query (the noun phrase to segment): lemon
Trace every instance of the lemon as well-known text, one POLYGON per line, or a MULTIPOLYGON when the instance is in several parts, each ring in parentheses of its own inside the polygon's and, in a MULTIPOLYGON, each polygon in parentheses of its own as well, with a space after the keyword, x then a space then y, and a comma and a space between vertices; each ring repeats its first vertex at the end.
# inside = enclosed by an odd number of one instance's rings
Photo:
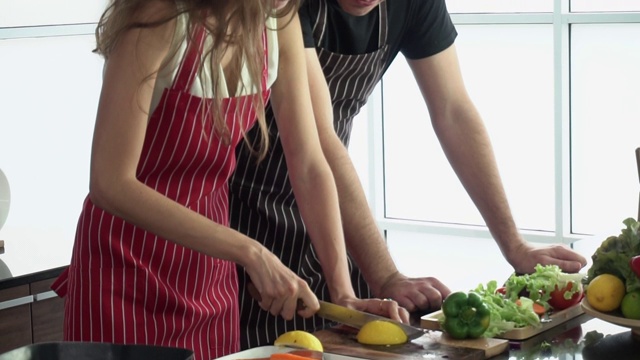
POLYGON ((308 332, 300 330, 294 330, 282 334, 274 341, 274 345, 279 346, 286 346, 300 348, 322 352, 323 348, 322 344, 318 338, 314 335, 308 332))
POLYGON ((373 345, 394 345, 406 343, 408 339, 404 331, 397 325, 391 322, 382 320, 375 320, 367 323, 360 329, 357 335, 357 341, 362 344, 373 345))
POLYGON ((626 294, 623 298, 620 306, 623 316, 626 318, 637 320, 640 320, 640 290, 636 290, 626 294))
POLYGON ((597 311, 606 312, 613 311, 619 307, 625 295, 626 291, 625 286, 621 279, 616 276, 609 274, 600 274, 590 281, 587 288, 586 295, 588 303, 597 311))

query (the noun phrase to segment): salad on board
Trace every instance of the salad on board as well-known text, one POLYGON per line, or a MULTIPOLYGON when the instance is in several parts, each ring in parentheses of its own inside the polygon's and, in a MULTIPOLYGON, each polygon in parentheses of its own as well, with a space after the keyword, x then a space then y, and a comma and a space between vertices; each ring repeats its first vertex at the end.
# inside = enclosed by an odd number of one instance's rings
MULTIPOLYGON (((604 240, 592 256, 593 263, 586 274, 580 273, 573 274, 565 273, 556 265, 537 265, 533 274, 512 274, 501 287, 495 280, 479 285, 468 293, 476 300, 476 295, 481 301, 474 300, 474 306, 457 307, 458 312, 450 312, 458 318, 450 319, 448 326, 450 328, 468 318, 467 327, 474 330, 469 333, 471 337, 495 337, 509 331, 529 326, 540 327, 544 318, 548 315, 578 305, 584 296, 585 290, 592 280, 603 274, 610 274, 622 280, 627 293, 640 291, 640 222, 632 218, 628 218, 623 221, 625 227, 618 236, 611 236, 604 240), (479 323, 483 327, 489 322, 482 334, 478 335, 479 323)), ((442 328, 446 333, 447 327, 443 326, 446 321, 447 313, 443 303, 444 318, 439 319, 442 328)), ((454 328, 459 332, 460 328, 454 328)))
MULTIPOLYGON (((482 334, 478 335, 477 331, 468 337, 495 337, 508 331, 529 326, 540 327, 544 316, 553 312, 566 309, 579 303, 584 294, 582 284, 585 274, 578 273, 574 274, 565 273, 556 265, 537 265, 534 273, 521 275, 513 273, 502 286, 498 286, 497 280, 492 280, 485 284, 480 284, 467 295, 477 299, 474 307, 484 315, 488 311, 488 316, 479 316, 488 324, 482 334)), ((459 333, 451 331, 451 319, 447 320, 447 314, 461 318, 459 314, 450 311, 443 305, 443 317, 440 322, 444 331, 457 338, 461 338, 459 333)), ((478 315, 473 319, 478 323, 478 315)), ((460 322, 456 318, 454 322, 460 322)))

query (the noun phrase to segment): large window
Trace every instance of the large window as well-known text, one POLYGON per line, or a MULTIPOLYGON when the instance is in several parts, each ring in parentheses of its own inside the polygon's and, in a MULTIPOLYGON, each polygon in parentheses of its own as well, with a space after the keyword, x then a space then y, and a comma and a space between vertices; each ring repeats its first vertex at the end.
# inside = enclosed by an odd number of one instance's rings
MULTIPOLYGON (((530 241, 571 241, 581 235, 621 228, 624 217, 636 216, 639 187, 633 152, 640 144, 640 67, 640 3, 636 0, 449 0, 447 4, 459 33, 456 45, 466 85, 487 126, 516 222, 530 241)), ((0 0, 0 167, 9 179, 12 195, 10 214, 0 236, 8 242, 31 238, 58 242, 69 250, 80 205, 87 191, 90 143, 101 79, 102 59, 93 53, 95 23, 108 0, 0 0)), ((399 57, 357 120, 350 149, 380 226, 389 233, 437 233, 447 239, 451 236, 489 237, 484 223, 444 157, 432 130, 425 106, 404 59, 399 57)))
POLYGON ((605 23, 601 24, 577 24, 572 27, 571 56, 571 125, 572 132, 571 163, 572 215, 574 232, 589 233, 605 231, 610 224, 623 228, 620 222, 624 218, 637 216, 639 182, 635 159, 634 149, 640 146, 640 23, 628 23, 618 24, 605 23))
MULTIPOLYGON (((519 224, 523 228, 552 230, 554 225, 553 200, 553 39, 551 25, 459 25, 457 47, 465 80, 471 97, 475 101, 491 135, 506 187, 519 224)), ((386 75, 383 82, 385 158, 386 216, 392 218, 483 225, 482 219, 446 160, 431 126, 428 112, 410 70, 404 61, 397 61, 386 75)))
MULTIPOLYGON (((585 235, 622 229, 622 219, 638 215, 638 175, 633 151, 640 146, 640 67, 640 15, 637 1, 494 1, 449 0, 448 6, 459 33, 456 45, 467 89, 485 121, 492 141, 505 188, 517 225, 530 241, 569 243, 585 235)), ((370 144, 370 151, 377 155, 381 168, 377 174, 369 174, 371 183, 377 181, 384 189, 374 200, 381 226, 390 233, 408 231, 467 236, 489 236, 482 219, 446 160, 431 126, 427 110, 407 64, 400 56, 385 75, 381 91, 372 100, 385 105, 371 120, 371 126, 380 130, 370 144)))

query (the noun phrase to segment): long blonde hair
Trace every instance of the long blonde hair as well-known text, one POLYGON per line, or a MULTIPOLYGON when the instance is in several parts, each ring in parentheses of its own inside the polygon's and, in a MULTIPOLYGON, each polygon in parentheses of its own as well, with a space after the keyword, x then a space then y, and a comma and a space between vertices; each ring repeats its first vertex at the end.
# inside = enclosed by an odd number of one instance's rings
MULTIPOLYGON (((97 48, 93 51, 107 59, 123 34, 130 29, 155 27, 166 23, 183 14, 189 19, 184 37, 190 36, 196 26, 204 26, 213 40, 211 48, 205 50, 202 59, 209 59, 200 66, 209 66, 213 89, 218 89, 221 76, 219 66, 226 51, 230 46, 234 46, 235 50, 229 64, 230 70, 227 83, 233 86, 231 94, 237 93, 235 84, 247 87, 241 80, 241 70, 244 62, 250 77, 250 84, 260 84, 265 57, 262 42, 262 37, 267 16, 283 17, 298 10, 301 0, 292 0, 276 11, 275 0, 152 0, 169 4, 167 8, 172 9, 153 21, 144 23, 137 20, 136 16, 151 0, 111 0, 110 4, 102 15, 96 29, 97 48)), ((258 85, 252 98, 252 104, 256 112, 262 140, 259 151, 255 151, 261 161, 268 151, 269 141, 268 130, 266 124, 262 88, 258 85)), ((220 96, 214 96, 211 120, 218 136, 224 140, 227 128, 222 111, 215 111, 220 109, 221 101, 220 96)), ((173 43, 177 45, 175 49, 170 49, 170 58, 176 54, 181 41, 174 39, 173 43)))

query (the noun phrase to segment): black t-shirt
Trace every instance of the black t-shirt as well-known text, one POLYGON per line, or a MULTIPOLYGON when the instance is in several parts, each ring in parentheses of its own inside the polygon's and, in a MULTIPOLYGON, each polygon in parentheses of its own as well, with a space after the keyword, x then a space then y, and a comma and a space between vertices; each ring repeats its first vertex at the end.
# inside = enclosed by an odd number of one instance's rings
MULTIPOLYGON (((454 43, 457 33, 446 8, 445 0, 386 0, 387 6, 389 55, 385 67, 385 71, 396 56, 400 51, 407 59, 421 59, 438 53, 444 50, 454 43)), ((299 10, 303 33, 305 48, 320 47, 332 52, 348 55, 369 53, 378 49, 379 8, 376 8, 364 16, 353 16, 343 11, 336 0, 305 0, 299 10), (327 5, 327 29, 320 44, 316 44, 313 35, 313 24, 317 18, 318 1, 325 1, 327 5)))

